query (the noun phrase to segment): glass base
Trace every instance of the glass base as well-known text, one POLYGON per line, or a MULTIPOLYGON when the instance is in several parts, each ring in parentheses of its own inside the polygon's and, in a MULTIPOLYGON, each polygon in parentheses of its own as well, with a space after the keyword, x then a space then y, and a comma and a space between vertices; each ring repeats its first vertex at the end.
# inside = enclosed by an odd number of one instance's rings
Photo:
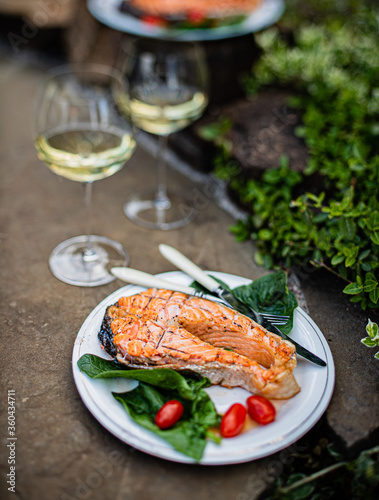
POLYGON ((61 281, 76 286, 91 287, 108 284, 116 279, 109 271, 112 267, 121 266, 127 266, 129 262, 129 257, 127 252, 121 244, 108 238, 99 236, 91 236, 92 248, 93 252, 86 252, 87 246, 87 236, 82 235, 67 240, 58 245, 51 254, 49 260, 50 269, 53 275, 61 281))
POLYGON ((169 202, 160 203, 154 200, 155 193, 151 192, 143 196, 132 195, 125 204, 123 208, 125 214, 131 221, 140 226, 150 229, 168 230, 177 229, 187 225, 195 218, 197 212, 191 202, 180 197, 169 195, 169 202))

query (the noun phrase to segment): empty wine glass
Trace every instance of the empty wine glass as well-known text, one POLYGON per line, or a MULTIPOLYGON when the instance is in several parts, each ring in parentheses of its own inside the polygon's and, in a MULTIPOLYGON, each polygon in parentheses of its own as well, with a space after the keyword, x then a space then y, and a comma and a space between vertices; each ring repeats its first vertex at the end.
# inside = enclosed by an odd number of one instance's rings
POLYGON ((121 244, 106 237, 92 235, 91 228, 92 182, 111 176, 120 170, 136 148, 131 125, 118 114, 114 99, 120 92, 125 93, 125 80, 116 69, 100 65, 85 64, 60 67, 49 72, 45 79, 38 104, 35 147, 39 158, 56 174, 71 180, 83 183, 87 222, 86 235, 77 236, 63 242, 54 249, 49 259, 50 270, 59 280, 73 285, 90 287, 109 283, 115 279, 108 269, 113 265, 127 266, 129 260, 128 253, 121 244))
POLYGON ((169 134, 185 128, 201 116, 208 102, 207 90, 208 84, 207 69, 204 53, 198 45, 188 42, 171 42, 153 39, 136 39, 126 47, 122 71, 129 83, 128 92, 121 96, 120 106, 122 110, 140 130, 159 136, 158 150, 156 158, 157 174, 157 186, 145 194, 133 194, 124 206, 124 211, 127 217, 139 225, 153 229, 176 229, 189 223, 196 214, 191 201, 176 193, 168 194, 166 165, 164 157, 169 134))

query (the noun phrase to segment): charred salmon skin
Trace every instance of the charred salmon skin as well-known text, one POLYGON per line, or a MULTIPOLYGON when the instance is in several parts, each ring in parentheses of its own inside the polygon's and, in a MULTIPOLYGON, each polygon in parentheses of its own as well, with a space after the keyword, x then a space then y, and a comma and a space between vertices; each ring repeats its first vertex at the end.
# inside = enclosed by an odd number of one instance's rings
POLYGON ((99 335, 100 340, 106 351, 120 362, 131 367, 151 368, 164 366, 176 370, 191 370, 209 378, 212 383, 232 387, 240 386, 253 393, 260 394, 270 398, 289 398, 296 394, 300 389, 292 373, 296 365, 296 357, 294 345, 269 332, 250 319, 221 304, 167 290, 150 289, 135 295, 120 298, 118 303, 107 308, 99 335))

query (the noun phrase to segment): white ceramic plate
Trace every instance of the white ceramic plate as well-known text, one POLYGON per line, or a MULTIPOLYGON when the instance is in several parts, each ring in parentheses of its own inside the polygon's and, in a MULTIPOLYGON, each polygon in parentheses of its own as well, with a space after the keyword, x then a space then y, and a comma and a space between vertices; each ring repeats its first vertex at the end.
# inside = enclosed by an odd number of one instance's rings
POLYGON ((153 38, 172 39, 190 41, 200 41, 222 39, 238 36, 259 31, 268 27, 277 22, 282 16, 285 9, 285 4, 284 0, 266 0, 241 23, 230 26, 224 26, 208 29, 183 29, 163 28, 147 24, 135 17, 119 10, 121 0, 87 0, 87 6, 92 15, 104 24, 116 30, 140 36, 144 36, 153 38))
MULTIPOLYGON (((277 416, 274 422, 266 426, 255 426, 234 438, 224 439, 221 445, 217 445, 212 442, 208 442, 201 464, 207 465, 219 465, 245 462, 267 456, 285 448, 297 440, 312 428, 325 411, 331 399, 334 387, 335 373, 332 355, 325 339, 318 327, 302 309, 298 308, 294 316, 294 327, 290 336, 326 361, 328 367, 319 367, 299 357, 294 374, 301 388, 301 392, 289 400, 274 402, 277 409, 277 416)), ((120 297, 139 293, 144 288, 129 285, 114 292, 100 303, 89 315, 80 329, 74 346, 72 359, 74 380, 82 400, 92 414, 105 428, 127 444, 152 455, 176 462, 190 463, 194 461, 174 450, 170 445, 134 422, 119 402, 114 399, 111 392, 123 392, 136 386, 137 382, 124 379, 92 380, 78 370, 77 361, 82 355, 89 353, 108 358, 107 354, 101 349, 97 335, 107 306, 117 302, 120 297)), ((241 388, 229 389, 214 385, 206 390, 214 402, 218 413, 224 413, 230 405, 236 402, 245 402, 250 393, 241 388)), ((225 282, 232 288, 249 283, 247 279, 232 275, 213 271, 212 274, 225 282)), ((158 275, 167 280, 189 286, 192 280, 182 272, 171 272, 158 275)))

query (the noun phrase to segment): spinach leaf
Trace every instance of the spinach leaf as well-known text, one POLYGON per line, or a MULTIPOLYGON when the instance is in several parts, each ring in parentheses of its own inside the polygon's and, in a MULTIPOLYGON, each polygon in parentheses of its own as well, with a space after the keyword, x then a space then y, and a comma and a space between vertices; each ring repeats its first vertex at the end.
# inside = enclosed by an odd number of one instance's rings
MULTIPOLYGON (((285 325, 280 326, 280 330, 287 334, 290 333, 293 327, 293 313, 298 305, 295 295, 288 290, 287 281, 287 277, 284 271, 278 271, 266 275, 253 281, 252 283, 232 289, 221 280, 213 276, 212 277, 237 298, 258 312, 263 312, 276 314, 289 315, 289 320, 285 325)), ((210 292, 197 282, 193 282, 190 286, 204 293, 217 297, 217 295, 210 292)))
MULTIPOLYGON (((106 377, 105 373, 123 370, 122 366, 118 363, 112 360, 107 360, 98 356, 89 354, 84 354, 78 361, 78 365, 79 369, 91 378, 99 378, 100 374, 104 374, 102 378, 106 377)), ((120 376, 118 372, 114 377, 120 376)))
POLYGON ((287 288, 287 278, 284 271, 278 271, 266 275, 254 281, 250 284, 241 286, 232 290, 235 296, 246 304, 259 312, 263 312, 275 314, 288 315, 289 319, 286 325, 280 326, 280 330, 287 334, 290 333, 293 327, 293 313, 298 305, 295 295, 287 288))
MULTIPOLYGON (((161 407, 165 404, 166 400, 165 396, 157 389, 151 385, 140 382, 138 386, 134 389, 130 391, 125 393, 125 399, 137 414, 146 414, 155 416, 161 407)), ((112 393, 115 397, 120 394, 112 393)))
POLYGON ((195 374, 190 376, 185 377, 174 370, 162 368, 157 368, 149 370, 145 369, 126 369, 114 361, 109 361, 92 354, 84 354, 78 361, 78 366, 81 371, 85 373, 91 378, 112 378, 121 377, 141 381, 165 389, 171 390, 176 389, 181 397, 192 400, 196 398, 197 393, 201 388, 211 386, 210 380, 205 377, 198 378, 195 374))

